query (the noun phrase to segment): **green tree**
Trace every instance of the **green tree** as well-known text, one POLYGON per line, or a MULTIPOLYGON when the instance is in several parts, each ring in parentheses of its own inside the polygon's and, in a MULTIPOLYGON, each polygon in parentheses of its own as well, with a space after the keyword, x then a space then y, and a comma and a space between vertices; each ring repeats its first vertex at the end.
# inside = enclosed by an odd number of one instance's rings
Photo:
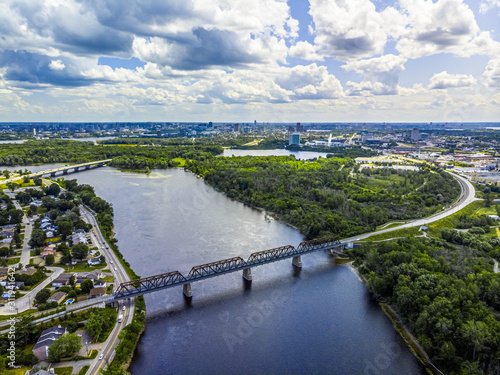
POLYGON ((59 362, 63 358, 71 357, 82 348, 81 339, 74 333, 64 335, 54 341, 50 347, 48 351, 49 353, 48 357, 49 361, 54 362, 59 362))
POLYGON ((45 245, 45 241, 47 237, 45 232, 38 228, 36 228, 32 230, 32 232, 31 237, 28 243, 31 248, 35 248, 44 246, 45 245))
POLYGON ((35 301, 40 304, 45 303, 50 296, 51 295, 50 290, 46 289, 42 289, 37 293, 35 297, 35 301))
POLYGON ((87 279, 83 281, 80 286, 80 290, 85 294, 89 294, 90 292, 93 288, 93 282, 91 279, 87 279))
POLYGON ((55 260, 54 255, 50 254, 45 257, 45 264, 46 266, 50 266, 53 265, 55 260))
POLYGON ((89 247, 85 244, 78 244, 73 246, 71 256, 75 259, 80 259, 78 260, 85 259, 87 256, 89 251, 89 247))
POLYGON ((47 195, 51 195, 58 196, 61 190, 60 186, 56 183, 52 183, 45 191, 47 195))
POLYGON ((13 238, 12 240, 15 244, 18 249, 21 248, 22 244, 22 240, 19 233, 16 231, 14 231, 13 238))
POLYGON ((42 179, 40 177, 36 177, 34 180, 35 185, 38 186, 42 186, 42 179))
POLYGON ((97 342, 103 330, 103 318, 98 314, 92 313, 85 324, 85 331, 91 336, 93 340, 97 342))

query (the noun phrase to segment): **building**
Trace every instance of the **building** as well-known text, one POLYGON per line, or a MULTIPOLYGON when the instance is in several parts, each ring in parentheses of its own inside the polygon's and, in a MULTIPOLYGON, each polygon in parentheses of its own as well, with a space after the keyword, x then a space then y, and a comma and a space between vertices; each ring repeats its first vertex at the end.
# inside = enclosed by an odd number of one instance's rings
POLYGON ((299 132, 304 132, 304 127, 305 126, 301 125, 301 123, 297 123, 297 124, 296 128, 297 132, 301 133, 299 132))
POLYGON ((51 297, 47 299, 47 302, 57 302, 58 304, 62 302, 66 297, 67 294, 63 292, 55 292, 51 297))
POLYGON ((295 145, 300 146, 300 133, 291 133, 289 136, 289 145, 295 145))
POLYGON ((56 254, 56 250, 51 248, 45 248, 43 252, 40 254, 43 259, 48 255, 54 255, 56 254))
POLYGON ((106 288, 107 284, 106 281, 99 280, 94 283, 94 288, 106 288))
POLYGON ((43 331, 33 349, 33 354, 41 361, 46 360, 48 356, 48 349, 52 344, 55 340, 66 334, 66 328, 59 326, 53 327, 43 331))
POLYGON ((70 279, 73 275, 68 273, 63 273, 59 275, 57 279, 55 279, 52 283, 52 287, 58 288, 60 287, 68 284, 70 279))
POLYGON ((94 288, 90 291, 89 298, 94 298, 102 296, 106 294, 106 288, 94 288))
POLYGON ((87 261, 89 266, 93 266, 101 264, 101 262, 100 258, 92 258, 87 261))
POLYGON ((413 128, 411 132, 411 140, 416 142, 420 140, 420 136, 419 129, 417 128, 413 128))

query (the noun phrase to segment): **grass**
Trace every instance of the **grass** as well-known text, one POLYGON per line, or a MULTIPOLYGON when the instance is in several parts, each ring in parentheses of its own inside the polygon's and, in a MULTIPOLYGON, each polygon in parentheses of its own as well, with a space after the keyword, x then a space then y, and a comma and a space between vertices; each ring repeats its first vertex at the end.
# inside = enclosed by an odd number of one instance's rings
POLYGON ((400 226, 404 224, 404 222, 401 222, 397 223, 392 223, 388 225, 384 224, 380 226, 377 227, 377 230, 387 229, 396 227, 400 226))
POLYGON ((5 375, 25 375, 26 372, 32 368, 30 367, 21 367, 23 368, 15 369, 9 369, 3 370, 2 374, 5 375))
MULTIPOLYGON (((89 266, 86 262, 82 262, 75 265, 62 266, 64 268, 64 272, 71 272, 69 271, 76 272, 88 272, 97 269, 102 269, 106 267, 106 263, 95 266, 89 266)), ((60 267, 61 267, 61 265, 56 265, 60 267)))
POLYGON ((64 375, 71 375, 73 370, 73 367, 60 367, 58 368, 54 368, 54 370, 55 374, 64 375))
POLYGON ((484 208, 484 201, 474 201, 467 206, 462 209, 454 214, 442 219, 427 225, 429 227, 428 234, 440 238, 441 236, 441 231, 445 229, 455 229, 459 221, 460 217, 465 215, 469 217, 475 217, 479 216, 478 212, 480 212, 484 208))
POLYGON ((172 161, 175 162, 179 163, 178 166, 179 167, 184 167, 186 163, 186 160, 183 158, 173 158, 172 161))
POLYGON ((90 359, 95 359, 97 357, 98 351, 99 350, 94 350, 96 349, 92 350, 91 351, 88 357, 90 359))
POLYGON ((114 281, 114 277, 112 276, 105 276, 103 280, 104 281, 108 283, 108 282, 113 283, 114 281))
POLYGON ((86 366, 82 367, 78 374, 79 375, 85 375, 88 370, 91 367, 89 366, 86 366))
POLYGON ((10 257, 12 258, 8 258, 7 263, 9 265, 10 265, 14 264, 19 263, 20 259, 20 257, 10 257))
POLYGON ((362 241, 380 241, 387 240, 393 238, 408 237, 412 237, 423 234, 419 231, 419 227, 413 227, 411 228, 405 228, 399 229, 385 233, 378 234, 371 236, 364 240, 362 241))
POLYGON ((44 241, 47 243, 51 242, 56 243, 61 241, 61 237, 52 237, 48 238, 44 241))

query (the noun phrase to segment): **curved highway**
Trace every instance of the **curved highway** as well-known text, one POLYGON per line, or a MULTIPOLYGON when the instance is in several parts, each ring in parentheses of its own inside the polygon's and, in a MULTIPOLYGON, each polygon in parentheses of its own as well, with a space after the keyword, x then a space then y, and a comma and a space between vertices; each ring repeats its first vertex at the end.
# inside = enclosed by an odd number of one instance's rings
MULTIPOLYGON (((132 322, 135 304, 133 299, 120 302, 118 314, 123 316, 122 322, 117 322, 111 333, 105 343, 103 349, 100 350, 99 355, 92 363, 87 373, 93 375, 98 373, 100 369, 105 367, 105 365, 111 362, 114 356, 114 351, 118 343, 118 335, 124 327, 132 322), (101 354, 103 359, 99 359, 101 354)), ((130 281, 130 279, 115 253, 109 247, 105 240, 93 215, 84 207, 80 205, 81 216, 89 223, 93 226, 91 232, 95 239, 101 252, 106 258, 115 279, 115 286, 120 283, 130 281)))
POLYGON ((374 235, 382 234, 400 229, 421 226, 440 220, 459 211, 477 199, 475 197, 475 189, 471 182, 463 177, 450 172, 448 172, 458 181, 461 187, 461 193, 458 199, 451 206, 440 212, 422 219, 417 219, 405 224, 399 226, 359 235, 341 240, 341 242, 346 243, 353 242, 365 239, 374 235))

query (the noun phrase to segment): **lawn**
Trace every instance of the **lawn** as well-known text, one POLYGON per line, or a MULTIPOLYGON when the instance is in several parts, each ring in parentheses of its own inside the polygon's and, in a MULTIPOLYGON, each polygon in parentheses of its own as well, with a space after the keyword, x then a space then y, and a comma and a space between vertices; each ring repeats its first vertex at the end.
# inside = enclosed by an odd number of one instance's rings
POLYGON ((8 369, 4 370, 2 374, 5 375, 25 375, 26 372, 32 368, 30 367, 21 367, 23 368, 15 369, 8 369))
POLYGON ((8 258, 7 263, 9 265, 10 265, 14 264, 19 263, 20 259, 20 257, 10 257, 12 258, 8 258))
POLYGON ((82 367, 78 374, 79 375, 85 375, 88 370, 90 366, 85 366, 83 367, 82 367))
POLYGON ((385 233, 375 235, 371 236, 366 239, 362 240, 366 242, 369 241, 380 241, 387 240, 392 238, 409 237, 413 237, 418 235, 422 235, 422 232, 419 231, 419 227, 414 227, 410 228, 405 228, 399 229, 385 233))
POLYGON ((60 367, 58 368, 54 368, 54 370, 55 374, 64 375, 71 375, 73 370, 73 367, 60 367))
POLYGON ((184 167, 186 163, 186 160, 183 158, 173 158, 172 161, 178 163, 179 163, 178 167, 184 167))
POLYGON ((65 272, 88 272, 97 269, 102 269, 106 267, 106 263, 95 266, 90 266, 85 262, 80 262, 79 264, 73 265, 63 266, 65 272))
POLYGON ((104 281, 108 283, 108 282, 113 283, 114 281, 114 277, 112 276, 105 276, 103 280, 104 281))

